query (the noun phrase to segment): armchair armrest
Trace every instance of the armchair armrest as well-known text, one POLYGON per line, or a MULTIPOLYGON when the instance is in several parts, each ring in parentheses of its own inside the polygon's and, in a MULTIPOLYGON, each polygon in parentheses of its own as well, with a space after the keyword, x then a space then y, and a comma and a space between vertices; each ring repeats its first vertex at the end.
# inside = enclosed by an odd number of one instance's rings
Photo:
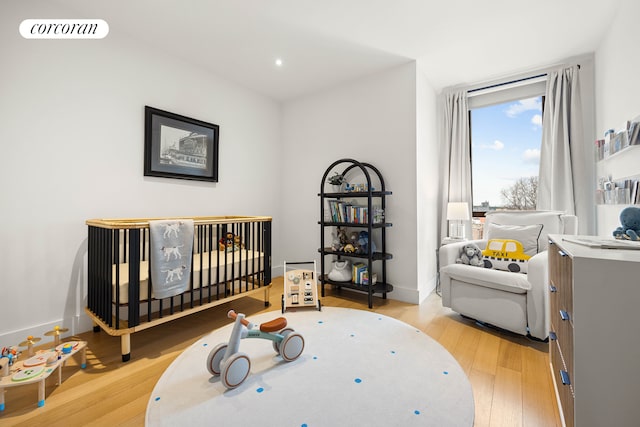
POLYGON ((482 251, 486 246, 487 240, 469 240, 467 241, 462 241, 448 244, 440 247, 439 250, 439 264, 440 268, 451 264, 455 264, 457 258, 459 258, 462 247, 467 244, 472 243, 476 244, 482 251))
POLYGON ((543 340, 547 339, 550 326, 548 284, 548 251, 543 251, 530 258, 529 262, 527 278, 532 288, 528 292, 527 304, 529 332, 531 336, 543 340))

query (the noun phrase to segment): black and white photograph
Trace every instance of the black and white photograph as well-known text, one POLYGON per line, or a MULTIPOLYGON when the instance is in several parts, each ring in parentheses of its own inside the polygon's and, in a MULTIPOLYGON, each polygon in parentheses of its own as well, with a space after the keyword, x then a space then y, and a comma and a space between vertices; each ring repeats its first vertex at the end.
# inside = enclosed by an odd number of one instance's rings
POLYGON ((218 142, 219 126, 214 124, 145 106, 145 155, 144 176, 150 176, 218 182, 218 142))

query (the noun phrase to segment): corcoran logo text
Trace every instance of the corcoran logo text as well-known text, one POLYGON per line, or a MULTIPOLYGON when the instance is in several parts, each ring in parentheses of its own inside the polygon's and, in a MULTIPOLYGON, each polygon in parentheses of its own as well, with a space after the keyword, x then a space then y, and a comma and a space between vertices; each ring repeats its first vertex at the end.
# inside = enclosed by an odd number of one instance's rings
POLYGON ((101 19, 26 19, 20 24, 19 31, 24 38, 31 39, 101 39, 107 36, 109 29, 108 23, 101 19))

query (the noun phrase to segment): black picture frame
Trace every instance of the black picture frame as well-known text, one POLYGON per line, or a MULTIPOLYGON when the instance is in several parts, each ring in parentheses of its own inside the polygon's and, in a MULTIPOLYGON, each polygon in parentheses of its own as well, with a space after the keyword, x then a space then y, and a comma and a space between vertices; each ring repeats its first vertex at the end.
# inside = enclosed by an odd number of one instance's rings
POLYGON ((148 106, 145 107, 144 176, 172 178, 214 182, 218 182, 219 125, 187 117, 148 106))

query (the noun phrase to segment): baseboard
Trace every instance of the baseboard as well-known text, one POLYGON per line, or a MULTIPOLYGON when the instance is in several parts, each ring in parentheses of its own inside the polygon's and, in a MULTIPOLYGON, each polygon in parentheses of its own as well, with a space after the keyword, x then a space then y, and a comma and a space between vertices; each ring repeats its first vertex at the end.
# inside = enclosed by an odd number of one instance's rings
MULTIPOLYGON (((409 289, 400 287, 394 284, 394 290, 387 294, 387 298, 412 304, 419 304, 427 298, 432 293, 436 286, 436 279, 434 277, 418 289, 409 289)), ((278 266, 272 266, 272 277, 284 276, 283 264, 278 266)), ((344 290, 349 290, 348 288, 344 288, 344 290)), ((356 290, 355 292, 360 292, 356 290)))
MULTIPOLYGON (((14 346, 18 347, 18 344, 26 340, 28 336, 32 336, 35 338, 42 338, 36 345, 37 346, 50 342, 53 343, 53 336, 45 336, 45 333, 52 330, 57 326, 68 329, 70 330, 61 334, 62 338, 74 335, 73 334, 73 319, 69 319, 65 322, 64 318, 50 322, 31 326, 22 329, 0 334, 0 343, 4 346, 10 347, 14 346)), ((18 348, 18 350, 26 350, 26 346, 25 348, 18 348)))
POLYGON ((280 276, 284 276, 284 267, 283 265, 279 265, 277 266, 272 266, 272 270, 271 268, 272 274, 272 278, 278 277, 280 276))

